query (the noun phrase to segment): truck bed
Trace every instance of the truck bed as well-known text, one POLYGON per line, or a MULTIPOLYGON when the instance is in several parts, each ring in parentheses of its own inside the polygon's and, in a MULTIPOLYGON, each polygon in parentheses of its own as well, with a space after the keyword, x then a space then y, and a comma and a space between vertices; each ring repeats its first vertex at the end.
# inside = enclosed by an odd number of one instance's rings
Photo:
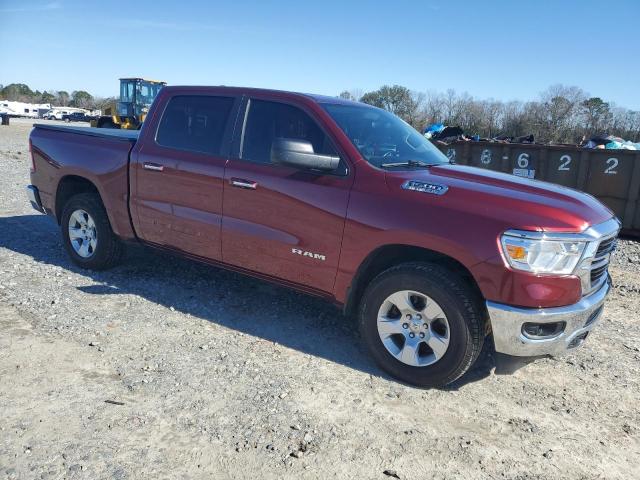
POLYGON ((134 143, 137 141, 139 134, 139 130, 127 130, 103 128, 85 127, 58 125, 39 123, 33 125, 34 128, 40 128, 50 130, 67 132, 96 137, 128 141, 134 143))
POLYGON ((61 206, 67 197, 61 196, 62 200, 57 202, 58 191, 65 191, 65 186, 81 180, 90 184, 99 192, 114 231, 124 239, 135 238, 130 221, 128 206, 129 185, 128 175, 129 155, 138 139, 139 131, 71 126, 64 126, 38 123, 34 125, 30 137, 33 162, 32 183, 37 185, 42 205, 46 212, 53 214, 59 219, 61 206))

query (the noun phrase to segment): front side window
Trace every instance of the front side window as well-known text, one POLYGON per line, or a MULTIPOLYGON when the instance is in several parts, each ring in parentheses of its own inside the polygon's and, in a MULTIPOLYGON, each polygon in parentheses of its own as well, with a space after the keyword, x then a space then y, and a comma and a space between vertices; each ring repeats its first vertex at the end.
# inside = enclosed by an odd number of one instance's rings
POLYGON ((427 139, 412 127, 390 112, 366 105, 322 104, 324 108, 343 131, 359 151, 363 158, 376 167, 401 166, 405 164, 414 162, 423 165, 436 165, 449 163, 448 158, 443 154, 427 139))
POLYGON ((247 160, 259 163, 271 163, 271 150, 275 139, 291 139, 304 140, 310 142, 313 148, 313 153, 337 156, 336 152, 331 142, 322 130, 310 116, 302 110, 291 105, 275 102, 259 100, 251 100, 243 137, 241 158, 247 160))
POLYGON ((156 136, 156 141, 159 145, 176 149, 216 155, 221 153, 222 143, 227 122, 233 106, 234 98, 230 97, 220 97, 191 95, 193 96, 178 96, 171 98, 161 118, 156 136))

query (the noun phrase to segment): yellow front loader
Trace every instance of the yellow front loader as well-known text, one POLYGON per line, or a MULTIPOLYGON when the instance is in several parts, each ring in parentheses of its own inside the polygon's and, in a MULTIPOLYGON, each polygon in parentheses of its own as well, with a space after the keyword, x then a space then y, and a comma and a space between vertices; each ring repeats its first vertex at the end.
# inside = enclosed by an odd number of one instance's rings
POLYGON ((96 119, 91 121, 91 126, 101 128, 140 129, 141 125, 145 118, 150 106, 162 87, 167 84, 166 82, 136 78, 120 78, 120 97, 119 101, 106 106, 103 110, 103 114, 96 119))

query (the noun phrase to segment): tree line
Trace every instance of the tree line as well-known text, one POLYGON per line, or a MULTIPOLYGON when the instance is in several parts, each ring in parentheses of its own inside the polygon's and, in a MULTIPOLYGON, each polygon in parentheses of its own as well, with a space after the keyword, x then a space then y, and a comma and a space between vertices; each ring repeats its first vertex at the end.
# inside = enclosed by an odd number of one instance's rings
POLYGON ((66 106, 86 109, 90 110, 95 109, 101 109, 104 105, 113 101, 113 98, 105 98, 95 97, 86 91, 82 90, 68 92, 63 90, 57 91, 50 90, 46 91, 33 90, 26 84, 13 83, 5 86, 0 85, 0 99, 29 103, 42 104, 49 104, 62 107, 66 106))
POLYGON ((385 85, 377 90, 365 93, 357 90, 343 91, 339 97, 359 101, 392 111, 420 131, 434 123, 461 127, 467 135, 478 135, 483 138, 493 138, 499 135, 517 137, 533 134, 537 143, 580 143, 596 135, 613 135, 635 142, 640 142, 640 112, 616 106, 598 97, 593 97, 579 87, 559 85, 553 85, 543 92, 534 101, 501 101, 493 99, 478 99, 466 93, 459 94, 453 88, 443 92, 416 92, 399 85, 385 85))
MULTIPOLYGON (((596 135, 613 135, 635 142, 640 142, 640 112, 616 106, 598 97, 591 96, 579 87, 559 85, 551 86, 532 101, 503 101, 492 99, 477 99, 467 93, 458 93, 452 89, 442 92, 416 92, 400 85, 386 86, 370 92, 355 90, 341 92, 340 97, 358 101, 386 109, 396 114, 420 131, 430 124, 437 123, 462 127, 467 135, 478 135, 483 138, 493 138, 499 135, 517 137, 533 134, 537 143, 579 143, 596 135)), ((101 109, 107 104, 113 102, 114 98, 98 98, 83 90, 73 91, 33 91, 27 85, 14 83, 4 86, 0 85, 0 98, 8 100, 92 109, 101 109)))

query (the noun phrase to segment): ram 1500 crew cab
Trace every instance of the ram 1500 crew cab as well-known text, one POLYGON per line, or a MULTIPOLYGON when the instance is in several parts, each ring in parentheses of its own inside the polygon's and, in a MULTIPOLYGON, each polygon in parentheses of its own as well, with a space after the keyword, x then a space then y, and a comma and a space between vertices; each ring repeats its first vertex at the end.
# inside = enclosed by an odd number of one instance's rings
POLYGON ((28 192, 33 207, 54 217, 60 225, 64 245, 72 261, 87 269, 105 269, 117 263, 126 243, 133 241, 279 283, 333 301, 357 317, 362 338, 378 365, 399 379, 420 386, 440 386, 455 381, 472 366, 487 339, 492 339, 497 352, 513 356, 558 355, 582 344, 599 319, 610 285, 607 268, 620 225, 610 210, 589 195, 555 185, 450 163, 429 141, 393 114, 367 105, 329 97, 255 89, 216 87, 166 87, 159 93, 140 132, 43 125, 35 125, 30 137, 33 164, 28 192))

